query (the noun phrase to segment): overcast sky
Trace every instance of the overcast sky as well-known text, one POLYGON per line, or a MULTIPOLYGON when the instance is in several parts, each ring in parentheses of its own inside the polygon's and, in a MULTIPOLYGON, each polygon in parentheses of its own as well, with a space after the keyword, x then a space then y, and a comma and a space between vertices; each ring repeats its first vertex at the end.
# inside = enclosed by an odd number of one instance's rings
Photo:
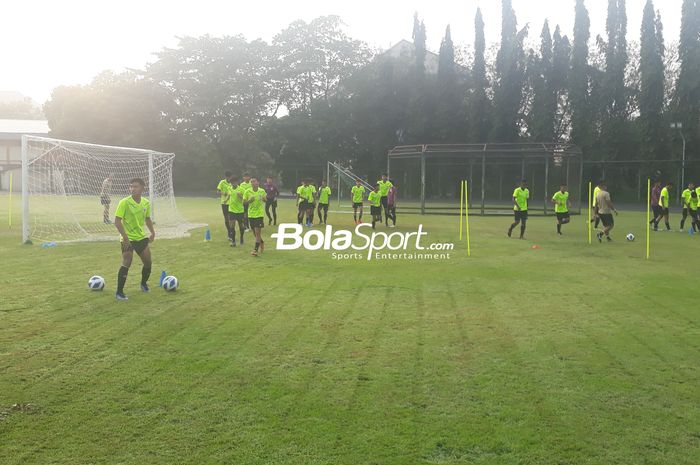
MULTIPOLYGON (((309 20, 321 15, 336 14, 343 19, 351 36, 383 49, 402 39, 411 39, 413 13, 417 11, 426 24, 429 49, 437 51, 446 25, 451 24, 453 39, 459 45, 473 42, 473 19, 477 7, 481 8, 485 19, 487 42, 497 42, 500 31, 500 0, 349 0, 343 1, 291 0, 121 0, 116 2, 101 0, 5 0, 0 8, 3 20, 0 30, 0 54, 4 62, 0 74, 0 90, 16 90, 42 103, 49 97, 52 89, 60 84, 86 84, 100 71, 107 69, 139 68, 153 59, 152 53, 176 43, 176 36, 209 34, 214 35, 243 35, 249 39, 269 39, 295 19, 309 20)), ((531 23, 531 35, 537 37, 545 17, 553 24, 560 24, 564 33, 571 37, 574 15, 574 0, 512 0, 520 26, 531 23)), ((660 9, 667 43, 678 40, 682 0, 655 0, 655 7, 660 9)), ((646 0, 627 0, 628 40, 638 40, 643 8, 646 0)), ((592 37, 604 32, 607 0, 585 0, 591 19, 592 37)))

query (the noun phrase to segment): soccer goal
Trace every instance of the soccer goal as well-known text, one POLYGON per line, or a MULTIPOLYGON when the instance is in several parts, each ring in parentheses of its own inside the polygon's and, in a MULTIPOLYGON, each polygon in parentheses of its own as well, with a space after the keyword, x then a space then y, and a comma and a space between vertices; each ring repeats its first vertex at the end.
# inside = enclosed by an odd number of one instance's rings
POLYGON ((352 187, 356 185, 358 179, 361 185, 365 187, 365 199, 373 188, 368 182, 357 175, 349 168, 344 167, 337 163, 331 162, 327 162, 327 177, 329 185, 333 192, 331 197, 336 201, 331 203, 331 208, 346 209, 351 212, 352 206, 351 191, 352 187))
POLYGON ((129 183, 134 178, 142 178, 146 183, 145 195, 151 202, 152 215, 158 237, 185 237, 192 228, 204 226, 187 222, 179 212, 175 201, 172 176, 174 154, 142 149, 107 146, 25 135, 22 139, 22 195, 23 241, 54 241, 59 242, 109 240, 118 238, 118 232, 112 223, 115 210, 120 199, 129 195, 129 183))

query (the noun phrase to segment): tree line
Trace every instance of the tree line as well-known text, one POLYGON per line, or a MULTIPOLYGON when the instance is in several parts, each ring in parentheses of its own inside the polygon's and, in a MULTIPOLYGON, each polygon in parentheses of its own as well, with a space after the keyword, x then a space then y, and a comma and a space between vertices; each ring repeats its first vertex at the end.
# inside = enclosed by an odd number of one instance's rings
POLYGON ((396 145, 432 143, 535 142, 569 141, 581 147, 587 160, 669 160, 681 157, 671 122, 682 122, 689 160, 700 157, 700 0, 683 0, 680 38, 670 43, 664 36, 662 20, 651 0, 646 1, 638 41, 627 42, 626 0, 608 0, 606 34, 591 38, 589 14, 584 0, 575 0, 575 23, 571 38, 545 20, 535 40, 528 24, 520 28, 510 0, 502 0, 500 43, 487 47, 481 10, 476 10, 473 47, 456 49, 447 26, 439 50, 437 73, 426 68, 426 25, 415 15, 410 54, 392 57, 346 35, 340 17, 324 16, 309 22, 296 21, 268 41, 249 41, 241 36, 180 38, 177 47, 162 49, 145 69, 102 73, 90 85, 57 87, 43 108, 54 137, 176 152, 175 181, 179 192, 207 190, 222 169, 276 174, 289 186, 305 176, 321 177, 326 160, 340 162, 362 174, 375 175, 386 167, 386 151, 396 145))

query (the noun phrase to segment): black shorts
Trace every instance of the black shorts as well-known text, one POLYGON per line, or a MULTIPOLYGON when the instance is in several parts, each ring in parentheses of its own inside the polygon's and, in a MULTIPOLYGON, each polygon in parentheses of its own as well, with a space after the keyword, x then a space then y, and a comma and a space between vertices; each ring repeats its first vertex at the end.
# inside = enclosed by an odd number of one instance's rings
POLYGON ((613 214, 603 214, 599 213, 599 217, 604 227, 609 227, 614 226, 614 219, 613 214))
POLYGON ((249 218, 249 224, 251 228, 263 228, 264 226, 264 219, 263 217, 260 217, 256 218, 249 218))
POLYGON ((519 220, 526 221, 528 218, 528 212, 527 210, 523 211, 519 210, 514 210, 514 217, 515 221, 521 221, 519 220))
POLYGON ((564 219, 570 218, 570 216, 569 212, 565 212, 561 213, 557 212, 556 215, 557 219, 560 221, 564 219))
POLYGON ((229 211, 228 214, 229 220, 232 221, 243 221, 244 219, 244 213, 242 212, 238 213, 229 211))
POLYGON ((268 199, 266 202, 266 206, 271 206, 276 208, 277 206, 277 199, 268 199))
POLYGON ((122 253, 124 253, 134 250, 137 254, 141 254, 149 245, 149 238, 145 238, 137 241, 130 241, 128 246, 123 242, 120 243, 122 253))
POLYGON ((329 204, 319 203, 318 205, 318 209, 327 210, 329 208, 329 204))
POLYGON ((387 196, 383 196, 380 198, 381 206, 382 206, 386 209, 388 206, 388 198, 387 196))
POLYGON ((655 217, 661 216, 663 213, 663 209, 658 205, 652 205, 652 207, 651 207, 655 217))
POLYGON ((105 195, 103 195, 100 197, 100 201, 101 205, 109 205, 111 204, 111 200, 109 196, 105 195))
POLYGON ((662 212, 660 213, 665 216, 669 215, 669 208, 667 207, 661 207, 662 212))
POLYGON ((352 208, 362 208, 363 206, 363 202, 353 202, 352 206, 354 207, 352 208))
POLYGON ((371 206, 371 215, 376 216, 381 215, 381 206, 371 206))

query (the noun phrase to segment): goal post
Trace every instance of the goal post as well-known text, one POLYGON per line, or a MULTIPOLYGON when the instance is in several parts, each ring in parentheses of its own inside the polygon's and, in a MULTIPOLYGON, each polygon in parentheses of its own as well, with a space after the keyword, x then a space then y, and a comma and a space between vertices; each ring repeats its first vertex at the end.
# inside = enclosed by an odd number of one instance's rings
POLYGON ((186 237, 191 229, 205 225, 188 223, 178 210, 175 200, 172 178, 174 155, 146 149, 109 146, 26 135, 22 139, 22 195, 23 243, 34 240, 61 242, 111 240, 118 237, 118 232, 112 223, 119 200, 129 195, 129 182, 135 178, 142 178, 146 184, 145 197, 151 201, 151 216, 155 224, 158 237, 186 237))

